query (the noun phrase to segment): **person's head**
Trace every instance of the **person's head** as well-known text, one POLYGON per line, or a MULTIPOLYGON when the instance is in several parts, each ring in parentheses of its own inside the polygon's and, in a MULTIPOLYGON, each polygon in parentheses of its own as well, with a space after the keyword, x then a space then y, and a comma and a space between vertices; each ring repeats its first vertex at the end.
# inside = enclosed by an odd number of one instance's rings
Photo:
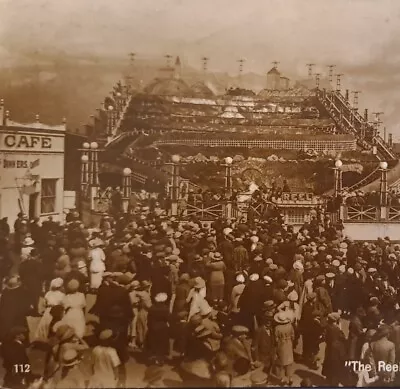
POLYGON ((311 379, 308 377, 306 377, 301 381, 300 386, 301 387, 311 387, 313 386, 312 383, 311 379))
POLYGON ((63 305, 54 305, 50 310, 50 314, 53 318, 53 320, 57 321, 61 320, 64 314, 64 309, 63 305))

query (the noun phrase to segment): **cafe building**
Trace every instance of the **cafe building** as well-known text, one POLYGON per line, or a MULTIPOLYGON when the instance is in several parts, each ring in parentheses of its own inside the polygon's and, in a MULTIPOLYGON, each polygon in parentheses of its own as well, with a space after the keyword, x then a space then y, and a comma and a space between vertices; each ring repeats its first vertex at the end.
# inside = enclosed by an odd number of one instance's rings
POLYGON ((12 228, 19 212, 26 214, 30 219, 38 216, 42 220, 52 216, 55 221, 62 221, 64 214, 64 147, 66 128, 65 124, 57 126, 51 126, 40 123, 38 115, 35 122, 30 124, 21 124, 10 120, 2 102, 0 106, 0 218, 8 217, 8 222, 12 228))

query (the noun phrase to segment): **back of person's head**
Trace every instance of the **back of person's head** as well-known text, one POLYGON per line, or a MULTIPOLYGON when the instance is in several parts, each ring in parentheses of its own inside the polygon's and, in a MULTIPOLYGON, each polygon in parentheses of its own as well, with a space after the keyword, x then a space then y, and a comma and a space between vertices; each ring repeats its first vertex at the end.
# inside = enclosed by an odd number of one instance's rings
POLYGON ((313 386, 312 383, 311 379, 308 377, 307 377, 303 379, 300 384, 300 387, 311 387, 313 386))

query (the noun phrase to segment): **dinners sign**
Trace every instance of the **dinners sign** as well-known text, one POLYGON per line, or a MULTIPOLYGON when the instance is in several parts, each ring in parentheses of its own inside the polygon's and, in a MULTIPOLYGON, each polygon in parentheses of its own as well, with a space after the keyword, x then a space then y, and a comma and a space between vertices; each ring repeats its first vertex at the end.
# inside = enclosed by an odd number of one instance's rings
POLYGON ((311 193, 299 192, 291 193, 287 192, 283 192, 281 197, 282 199, 282 201, 291 201, 289 202, 298 201, 312 201, 313 197, 313 194, 311 193))

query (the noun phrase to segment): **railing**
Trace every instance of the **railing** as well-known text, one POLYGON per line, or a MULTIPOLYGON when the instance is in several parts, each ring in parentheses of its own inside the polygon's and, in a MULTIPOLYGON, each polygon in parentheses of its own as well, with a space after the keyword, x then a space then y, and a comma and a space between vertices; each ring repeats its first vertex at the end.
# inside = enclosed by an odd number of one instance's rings
POLYGON ((221 203, 208 206, 201 204, 198 206, 187 204, 184 214, 182 216, 183 219, 187 219, 193 217, 197 218, 203 221, 211 221, 215 220, 224 216, 224 205, 221 203))
POLYGON ((400 206, 389 206, 387 209, 387 220, 390 221, 399 221, 400 223, 400 206))
POLYGON ((379 212, 380 208, 375 206, 346 206, 345 209, 345 221, 354 221, 375 222, 380 220, 380 216, 379 212))

